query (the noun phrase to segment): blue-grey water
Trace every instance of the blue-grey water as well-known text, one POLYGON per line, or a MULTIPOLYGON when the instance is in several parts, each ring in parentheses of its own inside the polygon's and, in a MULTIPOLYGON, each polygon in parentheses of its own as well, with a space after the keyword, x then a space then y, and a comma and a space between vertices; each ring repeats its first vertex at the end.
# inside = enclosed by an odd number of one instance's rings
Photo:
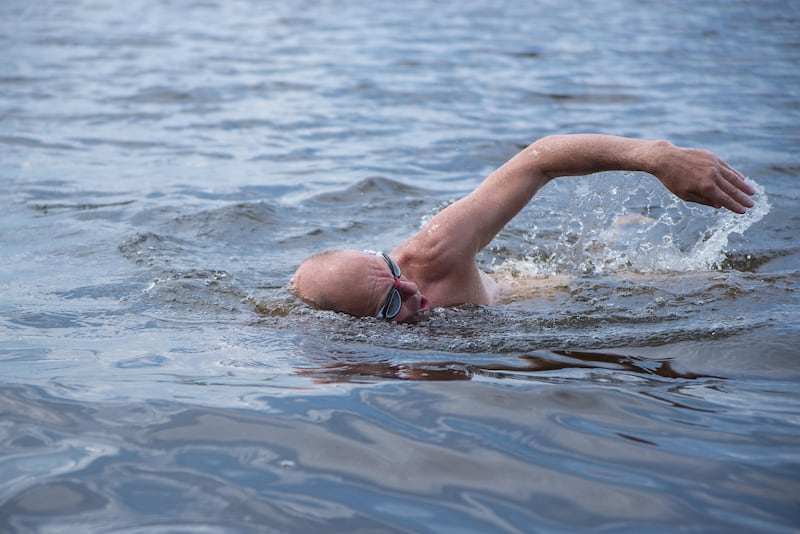
POLYGON ((795 532, 800 524, 800 151, 800 3, 673 0, 398 2, 376 1, 134 0, 0 1, 0 532, 795 532), (674 200, 644 173, 613 173, 551 182, 480 257, 481 266, 519 287, 515 296, 497 306, 436 309, 414 325, 395 325, 310 310, 285 291, 290 274, 307 254, 331 247, 390 249, 528 143, 549 133, 604 132, 709 148, 757 183, 756 207, 744 218, 674 200))

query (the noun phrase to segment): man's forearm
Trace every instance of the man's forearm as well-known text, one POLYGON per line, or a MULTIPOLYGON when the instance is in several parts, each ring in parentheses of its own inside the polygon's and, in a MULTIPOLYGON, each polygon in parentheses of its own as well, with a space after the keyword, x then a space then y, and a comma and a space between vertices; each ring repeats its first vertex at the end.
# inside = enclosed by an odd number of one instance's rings
POLYGON ((600 134, 550 135, 538 140, 525 149, 520 155, 549 179, 564 176, 586 175, 606 171, 641 171, 653 173, 658 164, 660 154, 676 147, 665 141, 656 141, 636 139, 600 134))
POLYGON ((536 141, 512 159, 515 166, 523 166, 531 176, 539 176, 541 180, 549 180, 561 176, 586 175, 606 171, 643 171, 655 175, 666 188, 681 199, 718 208, 724 207, 738 213, 743 213, 754 204, 750 196, 756 192, 740 172, 707 150, 678 147, 666 141, 651 141, 599 134, 551 135, 536 141))

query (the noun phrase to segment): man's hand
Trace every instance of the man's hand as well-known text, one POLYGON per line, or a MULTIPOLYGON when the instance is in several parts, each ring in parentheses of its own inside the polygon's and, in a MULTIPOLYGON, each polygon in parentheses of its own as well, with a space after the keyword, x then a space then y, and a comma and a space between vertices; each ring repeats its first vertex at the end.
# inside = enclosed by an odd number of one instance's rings
POLYGON ((748 183, 743 175, 728 164, 707 150, 677 147, 667 142, 658 142, 653 150, 657 153, 653 156, 654 167, 651 172, 662 182, 665 187, 681 199, 717 208, 724 207, 736 213, 743 214, 749 208, 753 207, 754 203, 750 197, 756 190, 748 183))

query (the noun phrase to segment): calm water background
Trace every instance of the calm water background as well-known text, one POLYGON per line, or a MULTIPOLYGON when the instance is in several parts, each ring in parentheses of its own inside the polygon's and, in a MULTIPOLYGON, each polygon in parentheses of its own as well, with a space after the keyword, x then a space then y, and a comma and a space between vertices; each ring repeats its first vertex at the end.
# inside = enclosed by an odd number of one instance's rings
POLYGON ((800 525, 800 304, 798 300, 800 163, 800 2, 657 1, 273 2, 204 0, 2 1, 0 14, 0 532, 314 532, 608 532, 790 532, 800 525), (735 217, 673 200, 647 175, 615 173, 550 183, 481 257, 482 266, 521 286, 517 296, 501 306, 436 310, 415 325, 390 325, 309 310, 288 296, 284 286, 297 264, 310 253, 328 247, 391 248, 526 144, 548 133, 598 131, 706 147, 730 161, 763 188, 749 217, 735 217), (613 223, 624 215, 644 215, 643 222, 620 228, 613 223))

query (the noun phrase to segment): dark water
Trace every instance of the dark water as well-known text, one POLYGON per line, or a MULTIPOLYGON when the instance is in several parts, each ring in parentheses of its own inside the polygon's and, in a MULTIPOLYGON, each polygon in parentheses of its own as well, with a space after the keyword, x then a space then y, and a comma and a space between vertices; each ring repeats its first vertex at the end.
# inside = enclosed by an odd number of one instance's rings
POLYGON ((793 532, 800 523, 800 306, 798 299, 800 164, 800 5, 795 2, 421 2, 89 1, 4 1, 0 12, 0 532, 793 532), (436 310, 415 325, 392 325, 310 310, 289 296, 284 286, 297 264, 310 253, 329 247, 390 249, 520 149, 543 134, 599 131, 711 148, 758 183, 757 207, 744 218, 674 201, 648 175, 614 173, 552 182, 480 257, 482 266, 520 287, 503 305, 436 310))

